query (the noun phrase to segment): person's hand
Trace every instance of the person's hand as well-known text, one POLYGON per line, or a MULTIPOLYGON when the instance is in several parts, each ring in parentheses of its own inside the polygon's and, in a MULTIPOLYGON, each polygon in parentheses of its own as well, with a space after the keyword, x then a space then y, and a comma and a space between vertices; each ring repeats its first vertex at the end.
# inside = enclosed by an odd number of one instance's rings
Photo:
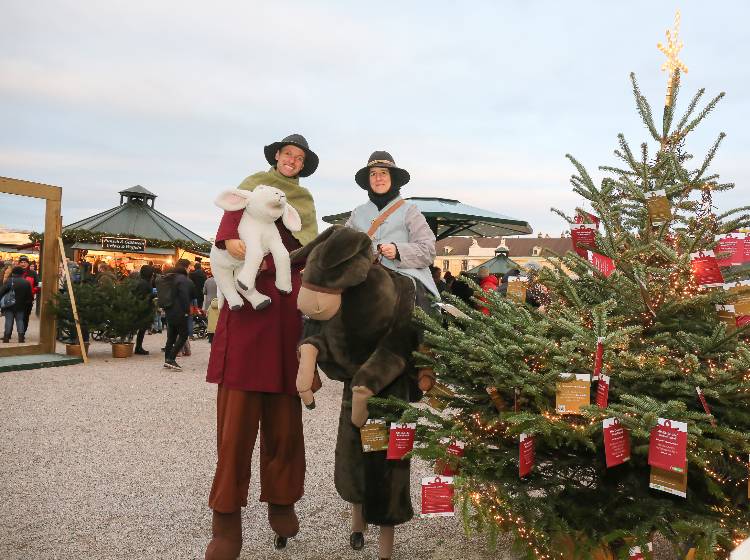
POLYGON ((375 393, 363 386, 352 387, 352 414, 351 421, 356 427, 361 428, 367 421, 369 415, 367 401, 375 393))
POLYGON ((230 255, 235 258, 240 260, 244 260, 246 252, 246 245, 242 240, 238 239, 230 239, 225 241, 225 246, 230 255))
POLYGON ((395 244, 390 243, 386 244, 380 244, 379 249, 380 253, 385 257, 392 260, 396 258, 397 254, 397 249, 395 244))

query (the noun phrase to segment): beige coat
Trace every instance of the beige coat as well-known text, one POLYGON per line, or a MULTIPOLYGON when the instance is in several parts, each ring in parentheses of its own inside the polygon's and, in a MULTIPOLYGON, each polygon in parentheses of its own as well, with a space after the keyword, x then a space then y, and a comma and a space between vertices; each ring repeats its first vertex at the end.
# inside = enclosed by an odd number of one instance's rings
POLYGON ((215 333, 219 315, 218 298, 213 298, 210 304, 207 315, 208 320, 207 327, 207 333, 215 333))

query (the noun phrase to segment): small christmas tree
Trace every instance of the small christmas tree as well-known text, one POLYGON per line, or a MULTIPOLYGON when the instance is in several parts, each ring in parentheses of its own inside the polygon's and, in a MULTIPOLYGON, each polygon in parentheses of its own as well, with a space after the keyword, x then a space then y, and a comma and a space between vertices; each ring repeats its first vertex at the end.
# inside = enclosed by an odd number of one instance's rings
MULTIPOLYGON (((658 531, 678 549, 693 548, 697 559, 724 558, 750 531, 748 472, 750 447, 750 346, 746 337, 748 326, 734 328, 720 320, 715 307, 740 297, 721 288, 705 287, 716 237, 749 225, 748 207, 715 216, 711 194, 732 188, 707 170, 725 134, 721 133, 698 168, 689 168, 693 158, 685 149, 687 137, 718 103, 721 93, 698 110, 704 91, 700 90, 677 121, 675 110, 682 63, 677 60, 678 38, 668 33, 668 92, 660 126, 631 74, 637 109, 657 147, 653 153, 644 142, 637 156, 621 134, 616 154, 623 167, 601 167, 609 175, 597 186, 584 167, 569 155, 577 171, 571 181, 575 192, 587 200, 595 215, 580 211, 567 222, 601 221, 589 229, 589 238, 575 236, 576 250, 549 260, 555 265, 540 272, 540 281, 549 291, 550 302, 542 312, 491 293, 486 294, 489 317, 455 298, 451 302, 467 315, 444 323, 418 313, 431 354, 417 354, 421 365, 434 367, 439 381, 453 392, 445 412, 423 407, 406 409, 404 421, 422 417, 416 454, 438 462, 438 468, 457 462, 446 453, 445 439, 466 443, 456 484, 467 524, 495 534, 511 530, 528 558, 605 558, 611 549, 619 558, 628 558, 629 546, 644 545, 658 531), (533 468, 527 446, 519 477, 519 439, 534 445, 533 468), (681 466, 678 428, 686 424, 685 464, 681 466), (674 453, 675 466, 662 468, 658 453, 674 453), (605 377, 596 382, 588 381, 599 369, 605 377), (665 432, 671 449, 660 449, 665 432)), ((726 281, 736 273, 725 268, 726 281)))
POLYGON ((110 287, 101 287, 106 303, 105 320, 105 335, 114 343, 130 343, 138 330, 146 327, 153 321, 153 308, 149 300, 137 295, 132 282, 125 281, 110 287))
MULTIPOLYGON (((106 316, 106 303, 100 290, 95 286, 85 283, 73 284, 73 289, 80 323, 86 337, 85 332, 100 329, 106 316)), ((59 333, 58 338, 66 343, 79 344, 69 293, 65 290, 53 295, 49 302, 51 311, 55 316, 59 333)))

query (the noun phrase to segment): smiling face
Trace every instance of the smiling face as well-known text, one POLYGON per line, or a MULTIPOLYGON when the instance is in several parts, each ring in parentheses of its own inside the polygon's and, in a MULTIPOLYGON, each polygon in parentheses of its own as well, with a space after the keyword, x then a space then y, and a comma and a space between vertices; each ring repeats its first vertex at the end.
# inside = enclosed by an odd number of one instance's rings
POLYGON ((385 194, 391 189, 391 178, 389 170, 385 168, 374 167, 370 169, 369 176, 370 187, 375 194, 385 194))
POLYGON ((297 176, 304 166, 305 156, 305 152, 301 149, 293 145, 286 145, 276 152, 275 157, 277 162, 276 169, 283 175, 290 178, 297 176))

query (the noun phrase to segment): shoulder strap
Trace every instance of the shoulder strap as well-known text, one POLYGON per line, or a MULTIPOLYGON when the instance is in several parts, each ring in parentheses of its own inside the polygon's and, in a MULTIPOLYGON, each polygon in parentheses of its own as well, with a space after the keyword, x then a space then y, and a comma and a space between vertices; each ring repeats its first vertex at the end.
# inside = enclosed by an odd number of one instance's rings
POLYGON ((372 238, 375 233, 384 222, 390 216, 403 205, 404 205, 405 201, 401 199, 392 206, 385 211, 378 215, 373 221, 367 233, 368 236, 372 238))

